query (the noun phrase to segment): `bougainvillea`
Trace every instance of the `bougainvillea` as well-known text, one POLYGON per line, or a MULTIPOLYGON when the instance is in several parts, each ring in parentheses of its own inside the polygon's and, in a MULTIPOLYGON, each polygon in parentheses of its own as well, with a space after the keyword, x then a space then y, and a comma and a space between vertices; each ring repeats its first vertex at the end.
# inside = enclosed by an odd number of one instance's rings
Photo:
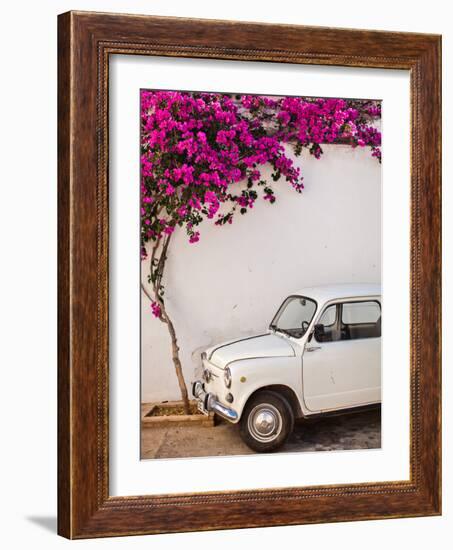
POLYGON ((183 399, 188 409, 187 395, 179 357, 175 330, 165 307, 162 278, 171 237, 177 227, 182 227, 187 233, 190 244, 200 240, 200 224, 207 219, 219 226, 233 223, 236 215, 248 213, 260 197, 272 204, 276 201, 277 184, 284 181, 300 194, 304 187, 303 176, 288 152, 292 150, 299 157, 304 147, 319 160, 323 152, 322 145, 330 143, 348 144, 352 147, 370 147, 371 155, 381 162, 381 135, 374 122, 381 117, 380 103, 375 101, 290 97, 280 97, 142 90, 141 95, 141 258, 149 261, 149 280, 152 290, 142 287, 150 299, 152 314, 168 325, 172 340, 173 358, 183 399), (271 167, 270 179, 263 175, 265 167, 271 167))

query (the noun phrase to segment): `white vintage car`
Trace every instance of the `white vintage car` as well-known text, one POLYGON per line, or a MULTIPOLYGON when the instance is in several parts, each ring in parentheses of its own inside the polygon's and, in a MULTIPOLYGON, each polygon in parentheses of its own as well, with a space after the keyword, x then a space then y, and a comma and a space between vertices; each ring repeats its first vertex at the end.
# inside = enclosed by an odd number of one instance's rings
POLYGON ((198 401, 198 408, 205 414, 212 411, 234 424, 239 424, 242 438, 249 447, 258 452, 274 451, 283 445, 293 429, 295 419, 327 414, 348 412, 379 404, 381 399, 381 286, 367 284, 343 284, 305 288, 287 297, 280 307, 265 334, 228 341, 212 347, 202 353, 203 371, 202 380, 194 381, 191 392, 198 401))

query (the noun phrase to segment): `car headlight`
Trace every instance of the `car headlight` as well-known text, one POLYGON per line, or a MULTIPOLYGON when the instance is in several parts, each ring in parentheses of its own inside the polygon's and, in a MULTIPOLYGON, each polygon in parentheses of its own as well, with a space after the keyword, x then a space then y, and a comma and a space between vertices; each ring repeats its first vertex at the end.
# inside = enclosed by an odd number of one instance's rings
POLYGON ((226 367, 224 371, 224 382, 226 387, 229 388, 231 387, 232 379, 231 372, 229 367, 226 367))

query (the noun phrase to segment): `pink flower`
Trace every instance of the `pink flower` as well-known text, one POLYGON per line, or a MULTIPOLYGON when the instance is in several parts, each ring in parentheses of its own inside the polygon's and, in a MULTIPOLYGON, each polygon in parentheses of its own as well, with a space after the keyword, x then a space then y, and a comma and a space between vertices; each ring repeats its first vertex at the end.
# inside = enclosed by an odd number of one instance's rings
POLYGON ((177 209, 177 213, 179 217, 184 218, 186 216, 187 212, 187 207, 183 205, 177 209))
POLYGON ((199 237, 200 233, 199 232, 195 232, 190 236, 189 241, 189 243, 193 244, 199 241, 199 237))
POLYGON ((282 111, 278 114, 278 118, 280 122, 284 125, 288 124, 288 123, 290 120, 290 114, 286 111, 282 111))
POLYGON ((263 196, 264 200, 270 200, 268 201, 272 204, 274 203, 276 199, 274 195, 268 193, 263 196))
POLYGON ((152 314, 157 318, 161 318, 162 314, 162 311, 160 306, 157 302, 153 301, 151 303, 152 314))

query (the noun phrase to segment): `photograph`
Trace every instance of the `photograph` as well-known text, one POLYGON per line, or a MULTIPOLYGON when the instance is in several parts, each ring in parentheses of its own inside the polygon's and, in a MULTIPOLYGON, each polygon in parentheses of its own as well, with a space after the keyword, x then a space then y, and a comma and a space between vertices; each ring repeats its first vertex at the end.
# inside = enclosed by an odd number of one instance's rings
POLYGON ((152 89, 140 89, 139 151, 140 181, 127 183, 140 186, 140 232, 137 236, 137 260, 140 264, 140 347, 141 363, 140 456, 141 460, 281 453, 381 449, 382 203, 381 147, 383 102, 378 98, 344 98, 152 89))

